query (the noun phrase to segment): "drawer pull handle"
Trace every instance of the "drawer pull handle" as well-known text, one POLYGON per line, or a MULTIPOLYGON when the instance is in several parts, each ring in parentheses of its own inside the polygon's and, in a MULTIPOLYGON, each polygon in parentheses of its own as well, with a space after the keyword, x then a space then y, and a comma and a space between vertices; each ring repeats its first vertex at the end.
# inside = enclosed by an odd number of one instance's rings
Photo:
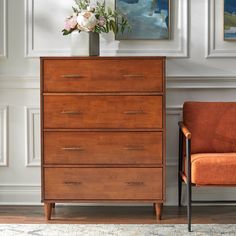
POLYGON ((146 113, 142 110, 131 110, 129 111, 124 111, 124 114, 129 115, 135 115, 140 114, 144 114, 146 113))
POLYGON ((62 78, 74 78, 81 79, 85 77, 78 74, 68 74, 66 75, 61 75, 62 78))
POLYGON ((146 149, 142 146, 128 146, 130 147, 126 147, 122 148, 125 150, 132 151, 142 151, 146 149))
POLYGON ((140 74, 124 74, 123 77, 127 78, 136 79, 140 79, 144 78, 144 75, 140 74))
POLYGON ((65 181, 64 184, 69 185, 78 185, 83 184, 81 182, 73 181, 65 181))
POLYGON ((80 147, 63 147, 62 150, 67 151, 83 151, 84 149, 80 147))
POLYGON ((125 183, 129 186, 143 186, 144 184, 144 182, 127 182, 125 183))
POLYGON ((82 112, 78 111, 62 111, 61 114, 70 115, 82 115, 82 112))

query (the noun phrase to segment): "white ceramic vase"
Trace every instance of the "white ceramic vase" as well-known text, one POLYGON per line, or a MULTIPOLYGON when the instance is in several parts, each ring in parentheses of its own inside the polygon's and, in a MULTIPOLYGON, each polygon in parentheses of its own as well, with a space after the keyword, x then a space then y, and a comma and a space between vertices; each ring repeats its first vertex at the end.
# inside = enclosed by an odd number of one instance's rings
POLYGON ((89 56, 89 36, 88 32, 84 32, 74 31, 71 34, 71 55, 74 56, 89 56))
POLYGON ((99 35, 98 33, 90 32, 83 32, 73 31, 71 34, 71 55, 74 56, 99 56, 99 35))

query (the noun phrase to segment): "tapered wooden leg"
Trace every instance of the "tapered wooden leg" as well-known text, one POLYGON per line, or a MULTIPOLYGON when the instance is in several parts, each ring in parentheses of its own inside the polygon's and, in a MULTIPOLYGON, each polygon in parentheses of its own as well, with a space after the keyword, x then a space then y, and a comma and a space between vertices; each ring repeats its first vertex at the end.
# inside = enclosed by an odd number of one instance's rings
POLYGON ((162 210, 163 204, 161 203, 154 203, 154 204, 156 215, 157 220, 161 220, 162 214, 162 210))
POLYGON ((52 207, 53 203, 44 203, 44 208, 46 220, 50 220, 51 219, 52 207))
POLYGON ((153 203, 153 215, 156 215, 156 205, 157 204, 153 203))

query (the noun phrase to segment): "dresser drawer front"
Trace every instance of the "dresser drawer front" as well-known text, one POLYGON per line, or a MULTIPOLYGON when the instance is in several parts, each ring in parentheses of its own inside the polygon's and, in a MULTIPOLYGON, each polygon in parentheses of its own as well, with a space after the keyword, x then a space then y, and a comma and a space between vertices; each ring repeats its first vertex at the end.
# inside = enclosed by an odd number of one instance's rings
POLYGON ((162 128, 162 96, 93 96, 71 95, 63 95, 59 96, 57 95, 49 96, 44 96, 44 128, 162 128))
POLYGON ((126 91, 163 91, 163 60, 154 59, 148 59, 144 60, 132 59, 123 60, 117 59, 110 59, 88 60, 83 59, 77 60, 73 59, 55 60, 48 59, 43 61, 44 89, 45 92, 79 92, 126 91))
POLYGON ((44 168, 45 186, 45 199, 48 200, 52 199, 85 200, 107 200, 111 199, 114 200, 119 199, 123 200, 142 199, 146 200, 153 199, 162 199, 162 168, 87 168, 44 168))
POLYGON ((162 164, 162 132, 44 132, 44 163, 47 164, 162 164))

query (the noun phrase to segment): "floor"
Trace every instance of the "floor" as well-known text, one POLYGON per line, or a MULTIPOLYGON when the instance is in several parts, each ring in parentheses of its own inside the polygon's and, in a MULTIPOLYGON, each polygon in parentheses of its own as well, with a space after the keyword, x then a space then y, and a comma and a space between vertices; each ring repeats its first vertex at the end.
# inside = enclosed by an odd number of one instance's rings
MULTIPOLYGON (((70 224, 77 223, 82 224, 86 223, 97 224, 147 224, 186 224, 186 207, 180 207, 182 208, 166 206, 163 209, 163 218, 161 221, 157 221, 153 212, 153 208, 148 206, 56 206, 52 216, 52 220, 48 222, 45 221, 44 216, 43 207, 39 206, 0 206, 0 224, 6 223, 25 224, 29 223, 33 224, 50 223, 70 224)), ((193 224, 236 224, 236 206, 194 206, 192 214, 193 224)))

